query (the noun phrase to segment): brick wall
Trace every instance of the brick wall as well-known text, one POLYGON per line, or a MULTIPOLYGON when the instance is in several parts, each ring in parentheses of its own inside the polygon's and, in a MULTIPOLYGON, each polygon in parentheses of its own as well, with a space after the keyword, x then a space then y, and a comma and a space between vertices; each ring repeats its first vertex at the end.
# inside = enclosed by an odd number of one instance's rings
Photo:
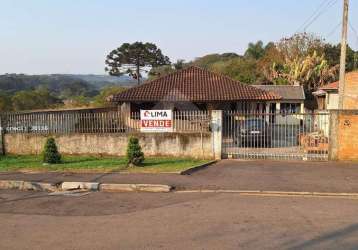
POLYGON ((354 160, 354 161, 358 160, 358 110, 345 110, 341 111, 332 111, 331 119, 330 144, 330 158, 333 160, 347 160, 349 161, 354 160))
POLYGON ((345 92, 344 105, 344 109, 358 109, 358 71, 354 71, 356 72, 351 72, 346 75, 345 92))

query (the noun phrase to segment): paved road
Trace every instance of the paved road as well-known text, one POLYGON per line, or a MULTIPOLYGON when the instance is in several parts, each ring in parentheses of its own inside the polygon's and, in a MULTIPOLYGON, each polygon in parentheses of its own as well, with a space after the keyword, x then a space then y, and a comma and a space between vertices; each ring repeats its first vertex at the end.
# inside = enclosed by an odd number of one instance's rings
POLYGON ((47 182, 74 181, 89 181, 119 183, 138 183, 161 184, 168 184, 174 186, 178 189, 230 189, 253 190, 286 191, 336 192, 358 192, 358 163, 316 162, 309 162, 261 161, 251 161, 223 160, 217 164, 213 165, 206 169, 195 173, 190 176, 182 176, 175 174, 121 174, 117 173, 103 174, 68 174, 59 173, 37 174, 0 173, 0 179, 21 179, 47 182))
POLYGON ((264 197, 247 197, 234 194, 141 194, 137 193, 127 194, 92 193, 80 196, 50 196, 45 193, 10 191, 0 191, 0 236, 0 249, 170 249, 358 249, 358 200, 330 198, 264 197))

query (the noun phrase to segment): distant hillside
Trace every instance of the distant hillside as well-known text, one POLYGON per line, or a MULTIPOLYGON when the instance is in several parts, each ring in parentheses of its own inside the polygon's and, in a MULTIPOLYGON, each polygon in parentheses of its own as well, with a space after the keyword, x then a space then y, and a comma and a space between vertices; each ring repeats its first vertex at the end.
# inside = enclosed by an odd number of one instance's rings
POLYGON ((80 95, 87 96, 92 96, 98 93, 98 91, 107 86, 121 86, 128 87, 133 86, 137 83, 128 76, 120 76, 120 77, 104 75, 86 75, 64 74, 40 75, 10 74, 6 74, 4 75, 0 75, 0 91, 11 94, 24 90, 34 90, 40 88, 46 88, 55 95, 61 97, 76 96, 80 95))
POLYGON ((75 74, 77 75, 71 74, 73 75, 64 75, 71 77, 83 80, 95 86, 95 87, 100 89, 105 86, 110 85, 131 86, 135 85, 137 82, 130 77, 126 75, 120 76, 121 77, 106 75, 95 75, 91 74, 85 75, 75 74))
POLYGON ((100 106, 105 104, 105 97, 113 92, 123 91, 124 87, 134 86, 137 83, 127 76, 116 77, 103 75, 73 75, 67 74, 37 75, 13 74, 0 75, 0 112, 6 111, 55 108, 60 107, 75 107, 100 106))
POLYGON ((0 91, 9 94, 15 94, 16 92, 40 89, 47 89, 52 94, 59 97, 66 97, 83 95, 84 96, 93 96, 98 94, 98 89, 93 85, 86 81, 76 78, 64 75, 35 75, 13 74, 8 74, 4 75, 0 75, 0 91))

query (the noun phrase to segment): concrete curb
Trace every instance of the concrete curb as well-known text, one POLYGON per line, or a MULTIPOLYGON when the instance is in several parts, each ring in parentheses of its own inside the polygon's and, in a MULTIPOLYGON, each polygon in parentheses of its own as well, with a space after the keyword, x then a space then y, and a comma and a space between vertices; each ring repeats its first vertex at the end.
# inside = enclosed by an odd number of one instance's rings
POLYGON ((151 184, 100 184, 99 187, 99 191, 104 192, 146 192, 165 193, 172 191, 172 187, 167 185, 151 184))
POLYGON ((63 182, 61 185, 61 189, 62 191, 75 190, 82 189, 80 190, 98 191, 99 187, 99 183, 91 182, 63 182))
POLYGON ((49 183, 34 182, 24 181, 3 180, 0 180, 0 189, 14 189, 23 190, 42 191, 46 191, 53 192, 58 190, 58 188, 56 185, 49 183))
POLYGON ((193 167, 183 171, 179 172, 180 175, 189 175, 193 173, 203 169, 209 166, 218 162, 217 160, 214 160, 209 162, 193 167))
POLYGON ((107 183, 85 182, 64 182, 60 185, 55 185, 50 183, 34 182, 11 180, 0 180, 0 189, 14 189, 26 191, 43 191, 52 192, 65 191, 78 190, 91 191, 114 192, 143 192, 164 193, 169 192, 174 188, 168 185, 150 184, 113 184, 107 183))
POLYGON ((198 190, 183 190, 175 191, 173 192, 180 193, 234 193, 242 195, 246 195, 259 196, 294 196, 309 197, 307 196, 316 197, 347 197, 358 198, 358 193, 347 193, 317 192, 309 192, 277 191, 271 191, 249 190, 228 190, 224 189, 224 190, 220 189, 216 190, 204 189, 198 190))
POLYGON ((156 184, 115 184, 107 183, 85 182, 64 182, 60 185, 48 183, 13 180, 0 180, 0 189, 16 189, 26 191, 41 191, 52 192, 78 190, 109 192, 141 192, 164 193, 172 192, 177 193, 230 193, 248 196, 264 196, 305 197, 326 197, 349 198, 358 199, 358 193, 345 193, 341 192, 336 193, 330 192, 309 192, 277 191, 246 190, 239 190, 217 189, 218 190, 207 189, 179 190, 175 191, 172 186, 156 184))

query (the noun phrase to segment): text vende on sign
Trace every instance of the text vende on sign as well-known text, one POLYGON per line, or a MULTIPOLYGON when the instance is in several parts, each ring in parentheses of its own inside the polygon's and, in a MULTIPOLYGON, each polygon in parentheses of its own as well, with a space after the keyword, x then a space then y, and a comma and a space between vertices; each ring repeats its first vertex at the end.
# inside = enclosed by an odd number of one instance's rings
POLYGON ((172 110, 141 110, 140 112, 141 124, 141 132, 172 132, 173 130, 172 114, 172 110))

